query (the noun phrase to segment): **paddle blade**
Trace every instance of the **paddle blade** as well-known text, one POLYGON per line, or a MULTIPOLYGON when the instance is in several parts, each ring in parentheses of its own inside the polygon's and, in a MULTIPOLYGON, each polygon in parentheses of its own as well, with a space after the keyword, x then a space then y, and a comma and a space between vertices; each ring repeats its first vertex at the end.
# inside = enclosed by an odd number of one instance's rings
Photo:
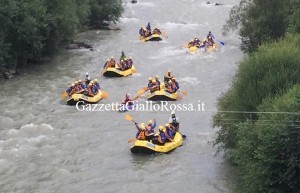
POLYGON ((136 73, 137 72, 135 68, 132 68, 132 73, 136 73))
POLYGON ((220 41, 218 42, 222 45, 225 45, 225 43, 220 41))
POLYGON ((138 90, 137 94, 138 92, 138 96, 139 95, 143 94, 147 89, 147 87, 143 87, 142 89, 138 90))
POLYGON ((168 35, 164 32, 161 34, 164 35, 168 40, 168 35))
POLYGON ((187 92, 185 91, 181 91, 181 92, 185 97, 187 94, 187 92))
POLYGON ((132 117, 128 114, 127 113, 124 117, 126 120, 131 121, 132 119, 132 117))
POLYGON ((140 96, 141 95, 138 95, 136 96, 131 100, 137 100, 140 96))
POLYGON ((181 47, 185 48, 188 48, 188 44, 185 44, 181 47))
POLYGON ((65 92, 63 92, 60 94, 60 98, 63 99, 67 98, 68 96, 69 95, 65 92))
POLYGON ((107 99, 108 97, 108 96, 107 92, 103 91, 102 92, 102 98, 107 99))
POLYGON ((128 143, 134 143, 137 139, 136 138, 132 138, 128 140, 128 143))

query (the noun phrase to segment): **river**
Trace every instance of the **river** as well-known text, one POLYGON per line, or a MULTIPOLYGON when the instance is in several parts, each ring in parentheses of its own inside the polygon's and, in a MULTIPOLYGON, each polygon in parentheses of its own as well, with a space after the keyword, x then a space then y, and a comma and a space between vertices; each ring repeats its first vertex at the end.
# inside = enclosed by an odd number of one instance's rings
MULTIPOLYGON (((126 3, 125 12, 117 25, 123 30, 116 31, 89 31, 78 35, 78 39, 93 44, 95 51, 81 50, 61 51, 47 62, 24 70, 22 75, 10 81, 2 82, 0 96, 1 111, 0 118, 0 193, 55 193, 69 193, 82 192, 86 193, 143 192, 161 192, 217 193, 232 192, 235 186, 235 180, 230 167, 221 155, 216 155, 217 150, 211 143, 217 130, 212 128, 211 117, 217 109, 216 104, 217 98, 228 89, 237 67, 238 61, 244 56, 239 49, 240 38, 235 34, 223 37, 222 29, 230 10, 240 0, 222 0, 223 6, 206 5, 205 1, 193 0, 139 0, 137 4, 126 3), (125 121, 123 113, 113 112, 80 112, 73 106, 68 106, 60 100, 59 95, 73 80, 84 79, 86 72, 100 80, 101 87, 108 93, 109 98, 100 103, 121 102, 126 92, 134 96, 138 90, 147 84, 149 76, 162 75, 170 68, 183 89, 187 92, 187 96, 177 103, 195 103, 199 100, 205 102, 205 112, 176 112, 180 118, 181 132, 187 136, 183 146, 168 154, 144 156, 130 154, 130 145, 126 141, 135 136, 136 130, 131 122, 125 121), (119 57, 123 49, 128 56, 133 56, 137 73, 127 78, 113 79, 98 76, 106 59, 111 56, 119 57), (205 37, 210 29, 217 39, 225 42, 225 46, 219 45, 218 51, 208 54, 189 54, 181 46, 194 37, 205 37), (168 39, 159 42, 139 43, 137 32, 141 25, 146 25, 149 20, 153 26, 157 25, 168 34, 168 39)), ((171 112, 164 112, 133 112, 129 114, 138 122, 145 122, 156 117, 158 124, 165 124, 171 112)))

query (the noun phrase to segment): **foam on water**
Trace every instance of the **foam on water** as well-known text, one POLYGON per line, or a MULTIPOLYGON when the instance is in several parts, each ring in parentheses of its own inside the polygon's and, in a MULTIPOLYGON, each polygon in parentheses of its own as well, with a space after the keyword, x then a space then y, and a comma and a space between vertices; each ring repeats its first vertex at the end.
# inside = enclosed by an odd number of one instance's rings
POLYGON ((159 24, 157 25, 159 26, 163 26, 164 29, 168 29, 169 30, 181 28, 186 30, 187 28, 190 29, 195 29, 200 27, 204 27, 206 25, 194 23, 184 22, 177 23, 173 22, 165 22, 167 23, 159 24))
POLYGON ((133 18, 121 17, 120 20, 121 23, 125 24, 131 22, 138 22, 139 20, 139 19, 132 17, 133 18))
POLYGON ((159 50, 159 54, 158 54, 149 58, 154 59, 160 59, 164 57, 175 56, 176 56, 180 54, 184 54, 185 52, 185 51, 181 49, 176 46, 166 46, 168 47, 164 47, 160 49, 159 50))
POLYGON ((134 4, 130 3, 125 4, 127 5, 127 6, 132 8, 133 7, 152 7, 156 6, 154 3, 150 2, 142 2, 138 1, 138 2, 134 4))
POLYGON ((200 82, 197 78, 193 77, 185 77, 183 78, 178 78, 178 82, 184 82, 195 85, 200 84, 200 82))

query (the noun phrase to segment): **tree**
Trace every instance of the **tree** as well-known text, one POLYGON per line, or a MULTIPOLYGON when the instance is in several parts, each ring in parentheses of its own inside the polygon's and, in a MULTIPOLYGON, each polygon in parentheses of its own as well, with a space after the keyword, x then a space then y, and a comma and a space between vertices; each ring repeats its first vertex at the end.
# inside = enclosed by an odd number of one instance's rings
POLYGON ((237 147, 233 153, 233 157, 238 164, 240 171, 241 181, 241 185, 238 192, 249 193, 287 193, 285 192, 296 193, 300 191, 300 168, 299 164, 300 160, 300 113, 300 83, 291 88, 285 94, 265 99, 258 109, 260 112, 290 112, 288 113, 267 113, 259 114, 256 122, 248 121, 238 125, 237 135, 239 139, 237 147))
POLYGON ((300 59, 300 35, 290 35, 278 42, 270 43, 261 46, 256 53, 254 53, 241 62, 237 73, 231 87, 218 101, 218 109, 220 112, 215 115, 213 119, 214 126, 219 127, 218 136, 216 142, 224 145, 225 149, 230 157, 232 152, 237 146, 239 139, 237 135, 238 128, 237 123, 249 120, 255 121, 257 118, 257 113, 239 113, 242 112, 254 112, 258 111, 258 106, 262 104, 263 100, 267 97, 285 93, 289 89, 295 85, 300 83, 300 67, 299 63, 300 59), (234 111, 230 113, 226 111, 234 111))
POLYGON ((238 6, 233 7, 230 13, 230 17, 227 23, 224 27, 225 33, 232 29, 236 29, 239 28, 239 34, 242 40, 241 49, 245 52, 250 53, 258 49, 257 48, 261 45, 266 41, 277 40, 282 37, 288 32, 300 32, 300 24, 298 19, 300 15, 300 8, 299 1, 295 0, 288 0, 284 1, 280 0, 242 0, 238 6))

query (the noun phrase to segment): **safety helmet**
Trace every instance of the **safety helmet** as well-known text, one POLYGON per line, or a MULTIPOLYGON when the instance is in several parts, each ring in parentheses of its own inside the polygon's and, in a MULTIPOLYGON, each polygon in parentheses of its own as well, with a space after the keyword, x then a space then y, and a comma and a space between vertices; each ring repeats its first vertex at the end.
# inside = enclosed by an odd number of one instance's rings
POLYGON ((145 128, 145 123, 141 123, 140 126, 140 128, 144 130, 145 128))
POLYGON ((152 79, 154 80, 151 82, 156 83, 156 79, 152 79))
POLYGON ((86 72, 86 76, 87 75, 90 73, 86 72))
POLYGON ((75 84, 78 84, 78 81, 75 81, 75 84))
POLYGON ((89 83, 93 84, 95 82, 93 80, 89 83))
POLYGON ((123 62, 123 60, 120 61, 123 62))
POLYGON ((148 77, 150 78, 148 79, 152 81, 152 77, 148 77))
POLYGON ((157 79, 160 77, 157 75, 154 77, 157 79))
POLYGON ((94 82, 98 82, 98 79, 94 79, 94 82))
POLYGON ((150 119, 148 123, 151 124, 154 122, 151 120, 150 119))
POLYGON ((115 57, 111 56, 111 60, 112 59, 115 57))
POLYGON ((90 80, 92 78, 88 77, 87 80, 90 80))
POLYGON ((172 83, 171 79, 170 81, 169 79, 168 83, 172 83))
POLYGON ((171 73, 171 70, 169 68, 168 72, 171 73))
POLYGON ((159 131, 163 131, 163 126, 160 125, 159 127, 159 131))
POLYGON ((107 61, 110 61, 108 58, 107 61))
POLYGON ((171 115, 175 114, 175 113, 174 109, 171 113, 171 115))
POLYGON ((91 81, 88 85, 88 86, 92 86, 92 85, 91 81))
POLYGON ((71 85, 72 87, 76 85, 74 84, 73 82, 71 85))
POLYGON ((124 60, 127 60, 127 58, 124 58, 124 60))
POLYGON ((171 124, 167 123, 166 122, 165 127, 169 127, 170 125, 171 124))
POLYGON ((129 58, 132 59, 132 57, 129 58))
POLYGON ((144 26, 141 26, 141 28, 144 28, 144 26))
POLYGON ((81 81, 83 80, 78 80, 79 83, 83 82, 81 81))

